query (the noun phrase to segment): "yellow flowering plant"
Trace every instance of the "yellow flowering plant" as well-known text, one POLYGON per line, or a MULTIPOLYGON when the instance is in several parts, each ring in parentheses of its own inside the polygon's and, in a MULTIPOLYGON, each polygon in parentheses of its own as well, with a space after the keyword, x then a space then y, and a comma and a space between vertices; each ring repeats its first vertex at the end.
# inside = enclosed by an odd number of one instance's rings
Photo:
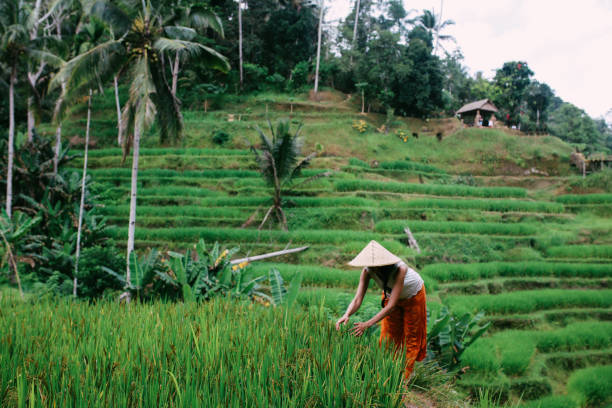
POLYGON ((357 130, 359 133, 363 133, 367 131, 368 129, 368 125, 366 121, 364 120, 357 120, 359 121, 354 121, 352 125, 353 129, 357 130))

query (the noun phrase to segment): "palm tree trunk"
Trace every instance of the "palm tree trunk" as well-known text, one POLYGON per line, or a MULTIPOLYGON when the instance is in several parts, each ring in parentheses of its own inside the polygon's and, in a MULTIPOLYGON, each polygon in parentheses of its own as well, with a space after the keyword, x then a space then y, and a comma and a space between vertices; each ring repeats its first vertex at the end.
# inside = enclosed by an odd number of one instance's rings
POLYGON ((56 102, 55 111, 55 115, 57 118, 58 122, 56 130, 56 142, 54 150, 54 156, 53 161, 54 167, 53 174, 57 176, 59 164, 59 158, 61 150, 61 138, 62 126, 61 119, 59 113, 60 108, 63 103, 63 97, 65 90, 66 85, 63 82, 61 85, 62 90, 62 94, 58 98, 56 102))
POLYGON ((33 140, 33 129, 35 126, 35 122, 33 108, 33 98, 34 97, 30 96, 27 99, 27 138, 28 142, 32 142, 33 140))
POLYGON ((179 67, 179 51, 177 51, 175 57, 174 66, 173 64, 172 74, 173 78, 172 79, 172 94, 176 99, 177 86, 179 67))
POLYGON ((137 119, 134 126, 133 154, 133 158, 131 180, 131 189, 130 208, 128 232, 127 255, 127 261, 126 280, 129 286, 131 281, 130 264, 130 258, 134 248, 136 216, 137 190, 138 165, 139 155, 140 134, 141 130, 137 119))
POLYGON ((243 46, 242 19, 241 3, 243 2, 240 0, 238 2, 238 14, 239 36, 239 74, 240 88, 242 91, 243 85, 243 46))
POLYGON ((14 149, 15 125, 14 89, 17 75, 17 67, 14 62, 11 72, 9 90, 9 123, 8 158, 7 181, 6 206, 6 212, 10 220, 12 216, 12 199, 13 195, 12 191, 13 173, 14 149))
POLYGON ((118 83, 118 79, 116 75, 114 78, 115 101, 116 102, 118 135, 118 145, 121 146, 123 141, 122 138, 122 121, 121 108, 119 96, 118 83))
MULTIPOLYGON (((356 50, 355 49, 357 34, 358 23, 358 19, 360 4, 360 0, 357 0, 356 4, 355 17, 353 33, 352 46, 352 51, 356 50)), ((353 61, 353 56, 351 55, 350 60, 351 65, 353 61)))
POLYGON ((88 149, 90 134, 91 111, 92 99, 92 91, 90 88, 89 95, 87 117, 85 143, 84 158, 82 178, 81 194, 78 223, 77 236, 75 260, 75 268, 73 282, 73 297, 77 297, 77 287, 78 265, 80 256, 80 252, 82 228, 82 224, 84 211, 85 191, 88 159, 88 149))
POLYGON ((322 33, 323 11, 324 0, 320 0, 320 14, 319 18, 318 37, 317 54, 315 78, 315 82, 314 89, 315 99, 317 99, 318 87, 319 77, 320 55, 321 43, 322 33))

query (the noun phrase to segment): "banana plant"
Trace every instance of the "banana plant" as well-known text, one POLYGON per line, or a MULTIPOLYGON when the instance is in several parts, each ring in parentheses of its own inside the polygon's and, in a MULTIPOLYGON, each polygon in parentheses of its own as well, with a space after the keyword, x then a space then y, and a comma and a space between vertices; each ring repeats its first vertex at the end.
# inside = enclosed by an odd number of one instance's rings
POLYGON ((480 312, 473 316, 469 312, 459 317, 452 314, 446 306, 441 311, 439 316, 434 323, 428 334, 428 349, 433 352, 433 358, 450 371, 460 368, 460 362, 462 353, 488 330, 490 322, 481 326, 477 325, 484 316, 484 312, 480 312))
POLYGON ((130 280, 127 280, 125 275, 116 272, 104 266, 100 267, 106 272, 117 279, 123 286, 125 290, 123 297, 127 296, 130 299, 144 300, 151 297, 165 295, 172 296, 172 291, 167 289, 167 284, 172 284, 167 279, 162 265, 159 251, 154 248, 138 259, 135 252, 131 253, 130 261, 133 274, 130 280))
POLYGON ((5 250, 4 256, 2 258, 2 265, 8 263, 13 270, 15 281, 17 282, 19 291, 22 298, 24 297, 17 263, 21 260, 28 260, 19 256, 19 253, 23 253, 36 246, 36 237, 28 235, 31 229, 35 227, 41 220, 40 216, 32 217, 20 212, 15 212, 12 217, 4 210, 0 219, 0 234, 5 250))
POLYGON ((294 275, 289 284, 289 289, 285 289, 283 278, 277 269, 271 268, 268 273, 268 279, 270 286, 270 291, 271 295, 269 298, 274 306, 286 305, 288 308, 296 301, 303 276, 301 271, 294 275))

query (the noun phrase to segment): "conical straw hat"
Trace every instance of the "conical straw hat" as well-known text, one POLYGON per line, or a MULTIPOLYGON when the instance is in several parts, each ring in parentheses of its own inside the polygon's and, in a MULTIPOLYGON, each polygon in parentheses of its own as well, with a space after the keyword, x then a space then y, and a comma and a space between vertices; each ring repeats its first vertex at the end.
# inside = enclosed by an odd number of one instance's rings
POLYGON ((394 264, 401 261, 401 259, 386 249, 380 244, 373 239, 355 258, 348 263, 348 265, 356 267, 370 267, 388 265, 394 264))

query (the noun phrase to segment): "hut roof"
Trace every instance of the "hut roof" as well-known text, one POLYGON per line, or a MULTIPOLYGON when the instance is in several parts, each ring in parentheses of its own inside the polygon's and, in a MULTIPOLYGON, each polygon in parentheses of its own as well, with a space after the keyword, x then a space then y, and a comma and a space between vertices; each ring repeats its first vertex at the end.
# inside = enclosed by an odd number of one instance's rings
POLYGON ((456 113, 457 114, 463 113, 471 111, 481 110, 486 111, 497 112, 498 110, 492 102, 488 99, 481 100, 469 103, 460 108, 456 113))

